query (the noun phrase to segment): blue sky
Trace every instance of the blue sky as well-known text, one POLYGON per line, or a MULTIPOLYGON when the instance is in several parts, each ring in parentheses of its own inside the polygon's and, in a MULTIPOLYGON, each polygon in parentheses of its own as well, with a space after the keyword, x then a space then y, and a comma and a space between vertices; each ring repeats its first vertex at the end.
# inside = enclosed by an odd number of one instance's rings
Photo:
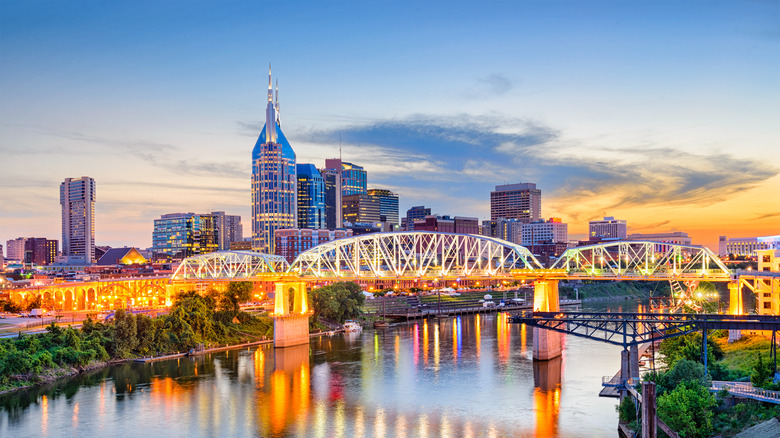
POLYGON ((263 122, 269 61, 279 81, 282 127, 301 161, 322 165, 325 158, 337 156, 341 137, 344 159, 367 167, 370 186, 392 188, 401 194, 401 209, 423 204, 442 214, 489 217, 489 192, 496 183, 536 182, 543 191, 543 215, 563 217, 575 237, 586 230, 587 220, 607 215, 625 218, 635 232, 687 230, 696 243, 714 245, 719 233, 734 237, 780 233, 780 4, 768 1, 722 2, 558 2, 35 2, 0 2, 0 242, 19 236, 61 237, 57 185, 66 177, 93 176, 97 183, 97 243, 150 247, 153 218, 169 212, 222 210, 243 216, 248 236, 250 153, 263 122))

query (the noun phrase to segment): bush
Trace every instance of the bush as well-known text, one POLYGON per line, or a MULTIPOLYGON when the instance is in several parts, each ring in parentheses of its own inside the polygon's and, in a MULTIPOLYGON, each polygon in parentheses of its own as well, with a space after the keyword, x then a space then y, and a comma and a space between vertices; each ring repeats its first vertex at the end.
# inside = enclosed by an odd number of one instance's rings
POLYGON ((672 390, 658 397, 657 402, 657 412, 659 417, 670 427, 682 436, 687 438, 708 437, 713 434, 713 409, 717 404, 713 395, 709 393, 708 389, 695 382, 688 381, 681 384, 672 390))

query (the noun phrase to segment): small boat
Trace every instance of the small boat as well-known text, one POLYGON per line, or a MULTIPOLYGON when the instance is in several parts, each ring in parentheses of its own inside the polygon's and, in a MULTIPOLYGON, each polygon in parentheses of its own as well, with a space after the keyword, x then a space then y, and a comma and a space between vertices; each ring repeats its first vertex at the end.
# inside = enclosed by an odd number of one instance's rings
POLYGON ((358 332, 362 331, 362 328, 360 324, 355 321, 351 320, 346 320, 343 326, 344 333, 345 332, 358 332))
POLYGON ((387 328, 390 326, 389 322, 385 321, 386 320, 381 320, 379 321, 375 321, 373 324, 374 328, 387 328))

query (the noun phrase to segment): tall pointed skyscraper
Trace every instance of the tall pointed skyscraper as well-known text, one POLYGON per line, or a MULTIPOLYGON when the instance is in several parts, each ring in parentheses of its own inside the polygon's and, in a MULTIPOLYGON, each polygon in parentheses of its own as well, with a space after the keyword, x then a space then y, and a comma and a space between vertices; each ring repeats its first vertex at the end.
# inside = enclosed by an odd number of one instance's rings
POLYGON ((282 132, 279 122, 278 83, 275 102, 272 84, 271 69, 269 64, 268 99, 266 113, 266 122, 252 152, 252 246, 254 250, 266 253, 274 253, 274 231, 281 228, 295 228, 297 224, 297 188, 296 157, 294 151, 282 132))

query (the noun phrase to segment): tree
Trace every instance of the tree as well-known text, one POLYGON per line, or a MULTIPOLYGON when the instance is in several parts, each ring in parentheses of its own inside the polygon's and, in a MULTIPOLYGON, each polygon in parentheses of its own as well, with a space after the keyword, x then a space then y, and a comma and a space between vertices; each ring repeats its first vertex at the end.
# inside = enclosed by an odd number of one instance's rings
MULTIPOLYGON (((662 342, 659 347, 659 351, 664 357, 664 361, 668 367, 673 367, 676 362, 685 359, 695 361, 701 361, 701 343, 702 337, 701 333, 696 332, 667 339, 662 342)), ((722 349, 712 338, 708 336, 707 343, 708 363, 712 363, 723 358, 724 354, 722 349)))
POLYGON ((353 282, 339 282, 314 290, 310 295, 313 312, 313 320, 318 321, 320 317, 334 322, 343 323, 345 320, 359 318, 362 314, 361 306, 365 303, 365 298, 359 285, 353 282))
POLYGON ((253 288, 252 282, 230 282, 225 292, 221 295, 219 303, 221 308, 236 314, 240 311, 240 303, 246 302, 250 300, 252 296, 253 288))
POLYGON ((114 319, 115 323, 115 333, 114 337, 115 345, 115 355, 119 357, 128 357, 138 344, 136 317, 133 313, 127 314, 125 310, 120 308, 115 311, 114 319))
POLYGON ((753 367, 753 371, 751 375, 751 383, 756 387, 766 387, 771 384, 774 376, 774 366, 772 362, 768 361, 764 362, 761 352, 757 352, 757 360, 753 367))
POLYGON ((713 414, 712 410, 717 404, 713 395, 709 393, 708 389, 697 383, 688 381, 681 384, 674 389, 658 397, 657 402, 657 412, 659 417, 670 427, 682 436, 687 438, 708 437, 713 433, 713 414))

